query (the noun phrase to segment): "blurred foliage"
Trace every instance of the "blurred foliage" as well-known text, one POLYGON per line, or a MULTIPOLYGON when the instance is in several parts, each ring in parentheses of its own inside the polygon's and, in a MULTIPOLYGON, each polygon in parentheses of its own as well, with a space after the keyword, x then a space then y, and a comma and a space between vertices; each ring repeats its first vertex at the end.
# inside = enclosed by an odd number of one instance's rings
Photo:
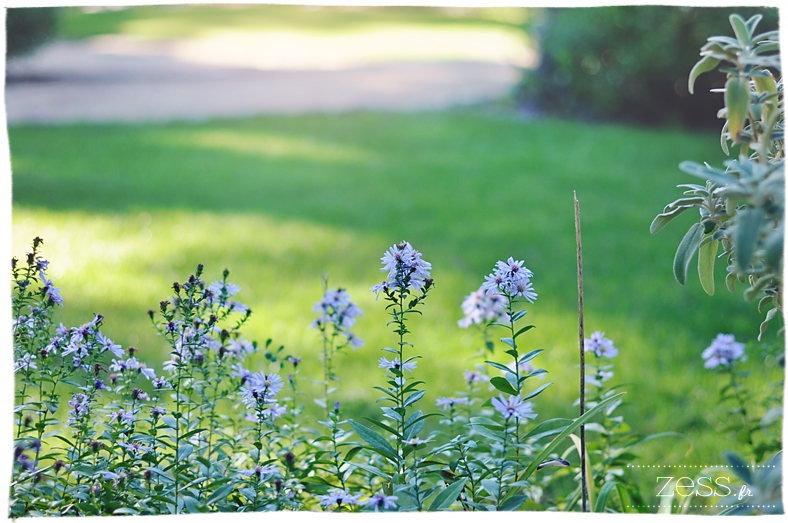
MULTIPOLYGON (((704 44, 708 35, 726 32, 729 28, 728 18, 734 8, 714 8, 659 6, 613 6, 588 8, 549 8, 542 24, 530 26, 541 48, 541 63, 537 70, 526 72, 518 95, 529 107, 566 117, 592 119, 610 119, 648 124, 677 124, 708 127, 717 125, 716 112, 723 104, 722 95, 707 92, 724 85, 724 78, 701 77, 695 87, 696 96, 690 97, 687 88, 688 74, 697 60, 696 50, 704 44)), ((746 18, 758 13, 764 16, 759 29, 765 31, 777 29, 778 12, 773 8, 735 8, 735 11, 746 18)))
POLYGON ((59 8, 49 7, 42 8, 8 8, 6 22, 7 56, 12 57, 28 54, 39 46, 56 35, 59 8))

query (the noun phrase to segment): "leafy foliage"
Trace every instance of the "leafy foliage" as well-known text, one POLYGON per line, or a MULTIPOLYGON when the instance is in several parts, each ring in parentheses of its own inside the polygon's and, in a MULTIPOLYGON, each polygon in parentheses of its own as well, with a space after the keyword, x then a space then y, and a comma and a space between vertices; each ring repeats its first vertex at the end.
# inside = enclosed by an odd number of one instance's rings
POLYGON ((746 301, 759 298, 759 311, 763 312, 770 307, 760 328, 759 340, 768 324, 782 311, 782 290, 784 219, 785 212, 784 145, 784 103, 779 54, 779 35, 777 31, 755 32, 762 16, 756 15, 746 20, 735 14, 729 17, 735 36, 711 36, 701 50, 701 58, 688 77, 691 92, 699 75, 717 68, 728 76, 724 89, 725 107, 717 114, 726 120, 721 133, 721 143, 724 153, 730 154, 729 142, 740 147, 737 159, 726 161, 724 170, 685 161, 678 166, 686 173, 706 180, 705 185, 683 184, 685 197, 668 204, 652 223, 651 232, 656 233, 667 223, 688 209, 699 209, 700 221, 692 225, 680 243, 674 261, 674 274, 678 283, 685 284, 692 255, 699 250, 698 268, 701 284, 708 294, 714 294, 714 269, 719 247, 727 261, 726 285, 732 293, 737 281, 748 285, 743 294, 746 301))

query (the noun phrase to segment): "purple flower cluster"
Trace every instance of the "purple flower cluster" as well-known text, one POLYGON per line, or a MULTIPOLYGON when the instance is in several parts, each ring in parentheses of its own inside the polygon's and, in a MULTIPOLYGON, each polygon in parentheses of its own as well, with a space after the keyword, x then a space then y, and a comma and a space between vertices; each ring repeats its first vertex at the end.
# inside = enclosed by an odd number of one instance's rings
POLYGON ((74 393, 68 404, 71 408, 68 413, 67 425, 72 426, 81 421, 88 415, 91 406, 91 402, 88 397, 88 396, 82 393, 74 393))
POLYGON ((383 265, 382 272, 388 272, 387 278, 381 283, 371 287, 370 291, 376 293, 376 300, 381 291, 388 292, 395 290, 405 293, 409 287, 415 290, 421 290, 425 285, 429 286, 433 282, 430 278, 431 264, 421 258, 422 254, 414 249, 406 240, 391 247, 381 259, 383 265))
POLYGON ((532 272, 524 266, 524 261, 515 261, 511 256, 506 262, 498 261, 494 270, 490 275, 486 276, 486 280, 480 288, 484 290, 487 295, 502 293, 510 297, 521 297, 533 304, 537 297, 530 280, 533 276, 532 272))
POLYGON ((320 498, 319 506, 329 507, 333 505, 341 506, 343 504, 350 506, 358 504, 360 496, 360 494, 354 495, 350 495, 348 489, 336 490, 330 494, 326 495, 318 495, 319 500, 320 498))
POLYGON ((363 340, 357 337, 349 330, 355 323, 357 318, 363 314, 362 310, 356 304, 351 301, 351 296, 347 290, 343 289, 333 289, 325 290, 324 296, 313 306, 313 311, 319 315, 308 327, 322 329, 329 325, 333 325, 337 331, 341 333, 346 337, 348 342, 353 349, 363 346, 363 340))
POLYGON ((614 345, 612 340, 604 337, 604 333, 600 331, 596 331, 591 335, 590 339, 584 339, 584 350, 587 352, 593 352, 599 358, 604 357, 611 358, 618 355, 618 350, 614 345))
POLYGON ((499 292, 495 291, 488 293, 482 287, 466 296, 461 306, 462 310, 466 316, 458 321, 458 325, 462 328, 467 328, 474 324, 480 324, 493 321, 504 322, 508 322, 509 318, 506 312, 506 299, 499 292))
POLYGON ((718 334, 709 347, 704 350, 701 357, 705 360, 704 367, 708 369, 715 368, 718 366, 730 367, 736 361, 746 361, 746 357, 744 354, 745 344, 741 343, 735 341, 735 336, 731 334, 718 334))

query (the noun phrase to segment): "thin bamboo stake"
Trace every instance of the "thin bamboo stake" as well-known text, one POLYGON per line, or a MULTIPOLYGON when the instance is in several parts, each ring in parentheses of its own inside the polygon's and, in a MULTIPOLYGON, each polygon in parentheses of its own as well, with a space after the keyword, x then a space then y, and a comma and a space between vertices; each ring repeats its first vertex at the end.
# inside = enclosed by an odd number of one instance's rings
MULTIPOLYGON (((585 413, 585 375, 584 334, 584 313, 583 290, 582 250, 579 203, 577 198, 576 191, 574 191, 574 199, 577 257, 578 288, 579 326, 580 375, 580 417, 585 413)), ((588 501, 587 480, 585 432, 585 424, 580 424, 581 453, 581 476, 582 498, 582 512, 588 512, 588 501)))

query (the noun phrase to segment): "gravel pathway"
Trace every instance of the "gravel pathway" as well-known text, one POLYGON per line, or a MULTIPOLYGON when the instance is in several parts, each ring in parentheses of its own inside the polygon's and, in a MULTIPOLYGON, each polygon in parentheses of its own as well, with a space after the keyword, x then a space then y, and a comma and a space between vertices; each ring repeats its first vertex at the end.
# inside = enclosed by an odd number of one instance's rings
MULTIPOLYGON (((511 49, 511 43, 490 40, 464 42, 467 48, 480 50, 476 55, 465 53, 463 59, 432 59, 425 53, 427 60, 399 59, 372 60, 357 50, 365 48, 363 39, 345 42, 345 54, 327 44, 322 51, 319 40, 300 40, 304 45, 293 45, 299 39, 291 34, 278 39, 288 44, 278 47, 270 34, 265 41, 217 39, 154 41, 114 35, 78 42, 60 41, 50 44, 31 56, 6 62, 6 112, 8 124, 96 122, 159 122, 249 116, 259 114, 291 114, 307 112, 334 112, 367 109, 390 111, 432 110, 485 102, 507 96, 518 82, 521 67, 532 66, 535 58, 524 49, 511 49)), ((376 39, 396 47, 396 42, 377 35, 376 39)))

